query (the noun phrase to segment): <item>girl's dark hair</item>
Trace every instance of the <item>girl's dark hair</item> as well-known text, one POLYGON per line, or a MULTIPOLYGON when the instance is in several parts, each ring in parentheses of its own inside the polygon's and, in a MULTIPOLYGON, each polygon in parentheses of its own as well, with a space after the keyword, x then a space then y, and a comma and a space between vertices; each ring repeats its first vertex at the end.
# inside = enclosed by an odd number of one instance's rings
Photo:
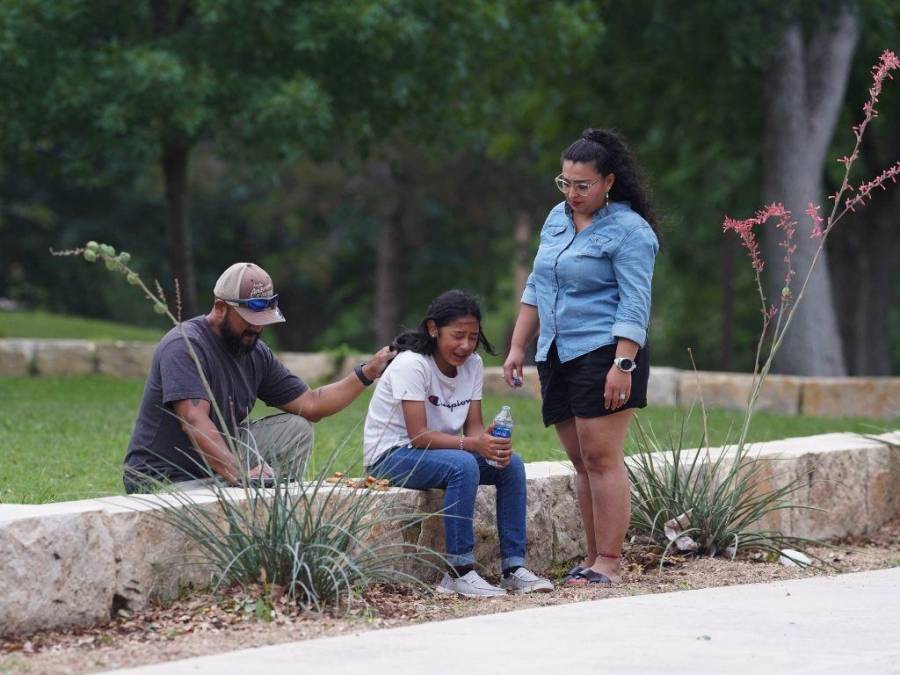
POLYGON ((630 202, 631 208, 648 222, 661 243, 658 227, 658 218, 653 209, 651 195, 638 165, 631 151, 622 137, 612 130, 588 128, 582 132, 581 137, 570 145, 562 154, 561 161, 570 161, 578 163, 586 163, 593 162, 600 175, 615 174, 615 181, 609 193, 610 200, 630 202))
POLYGON ((479 324, 478 342, 476 349, 481 346, 490 354, 495 355, 496 353, 481 329, 482 316, 480 308, 476 300, 466 292, 459 290, 450 290, 443 293, 433 300, 427 308, 426 315, 417 328, 400 334, 390 346, 398 352, 408 350, 425 355, 432 355, 436 352, 437 339, 430 336, 427 325, 428 320, 434 321, 437 327, 443 327, 462 317, 469 316, 475 317, 479 324))

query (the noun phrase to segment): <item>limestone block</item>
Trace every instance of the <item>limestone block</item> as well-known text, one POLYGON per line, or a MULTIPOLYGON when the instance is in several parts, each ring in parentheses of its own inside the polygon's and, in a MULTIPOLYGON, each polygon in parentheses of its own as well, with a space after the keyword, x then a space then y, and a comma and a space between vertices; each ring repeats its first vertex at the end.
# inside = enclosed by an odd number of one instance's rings
POLYGON ((676 368, 662 367, 651 367, 648 386, 647 399, 649 405, 674 406, 677 404, 677 400, 680 378, 686 374, 676 368))
POLYGON ((5 340, 0 340, 0 376, 25 376, 30 374, 35 350, 34 342, 27 340, 5 340))
POLYGON ((281 352, 277 356, 289 370, 308 383, 316 383, 325 381, 331 378, 335 370, 335 357, 325 353, 313 353, 281 352))
MULTIPOLYGON (((768 456, 751 446, 750 450, 740 459, 736 457, 733 449, 727 451, 719 467, 718 484, 733 467, 736 461, 740 461, 739 475, 741 480, 749 480, 756 495, 760 495, 791 487, 798 475, 797 463, 799 459, 768 456)), ((784 505, 795 508, 781 508, 769 512, 762 518, 751 525, 749 529, 758 531, 763 530, 777 531, 788 535, 793 534, 792 514, 806 504, 804 495, 792 491, 783 497, 784 505)), ((718 459, 719 455, 712 453, 712 461, 718 459)), ((795 485, 798 489, 803 486, 798 480, 795 485)))
POLYGON ((880 524, 900 515, 900 431, 894 431, 888 433, 866 437, 870 441, 878 442, 884 445, 885 450, 871 454, 869 458, 869 514, 870 526, 874 528, 880 524))
MULTIPOLYGON (((547 517, 552 525, 552 554, 549 560, 543 559, 535 562, 535 568, 545 570, 554 565, 585 554, 585 535, 575 493, 575 471, 570 467, 568 473, 552 475, 542 481, 546 485, 548 494, 547 517)), ((539 532, 535 532, 536 539, 543 535, 539 532)), ((530 551, 527 559, 532 560, 530 551)), ((542 552, 539 546, 535 551, 542 552)))
POLYGON ((837 417, 866 417, 882 419, 900 418, 900 378, 854 378, 807 378, 803 385, 802 406, 802 414, 812 416, 837 417))
MULTIPOLYGON (((420 526, 413 532, 417 532, 416 544, 435 552, 441 557, 446 553, 442 512, 444 508, 444 490, 433 489, 422 491, 415 491, 419 513, 426 515, 425 519, 420 521, 420 526)), ((423 568, 419 566, 416 571, 416 576, 427 581, 434 581, 440 578, 444 565, 440 557, 435 561, 437 568, 423 568)))
POLYGON ((540 398, 540 384, 536 369, 532 367, 528 367, 523 380, 523 386, 515 389, 509 387, 503 377, 503 367, 485 367, 484 372, 484 393, 509 397, 540 398))
POLYGON ((791 515, 791 535, 824 538, 849 534, 863 534, 866 530, 867 492, 865 487, 867 468, 867 461, 864 451, 856 450, 843 453, 811 454, 802 461, 798 469, 808 484, 797 493, 806 505, 822 510, 795 510, 791 515))
POLYGON ((687 407, 700 404, 701 394, 705 406, 712 408, 721 408, 735 410, 744 410, 753 384, 751 375, 735 373, 703 372, 691 372, 685 371, 679 380, 678 389, 678 401, 680 406, 687 407))
POLYGON ((83 340, 43 340, 36 343, 35 354, 36 371, 41 375, 50 376, 91 374, 95 372, 96 356, 96 346, 94 342, 83 340))
MULTIPOLYGON (((527 481, 526 526, 526 565, 531 569, 544 570, 552 566, 555 555, 556 530, 553 515, 553 493, 551 484, 549 479, 532 479, 527 481)), ((499 561, 499 545, 496 557, 492 569, 496 569, 499 561)))
POLYGON ((12 634, 54 627, 88 624, 109 618, 113 599, 115 578, 114 541, 105 525, 102 511, 94 510, 40 517, 22 518, 0 522, 0 633, 12 634))
MULTIPOLYGON (((428 543, 429 533, 423 534, 423 520, 430 511, 430 507, 422 505, 428 496, 419 491, 401 488, 391 488, 383 492, 357 492, 352 495, 357 498, 362 496, 370 501, 366 512, 374 524, 365 543, 376 546, 388 546, 409 544, 434 550, 428 543)), ((414 573, 421 570, 422 565, 412 565, 402 569, 414 573)), ((432 561, 434 565, 439 561, 432 561)))
MULTIPOLYGON (((794 477, 793 466, 787 465, 776 460, 759 459, 752 469, 756 495, 769 493, 785 487, 789 487, 794 477)), ((785 506, 789 505, 793 508, 781 508, 770 511, 750 526, 750 530, 780 532, 788 535, 792 534, 792 514, 801 506, 793 494, 784 495, 785 506)))
POLYGON ((886 445, 900 451, 900 431, 894 431, 872 436, 870 438, 886 445))
POLYGON ((778 375, 768 375, 765 380, 757 406, 757 410, 785 415, 795 415, 800 414, 800 408, 801 394, 804 378, 794 376, 778 375))
POLYGON ((797 479, 801 485, 793 495, 793 502, 813 509, 795 509, 790 512, 790 526, 786 533, 798 536, 824 539, 829 537, 861 534, 867 531, 869 491, 869 453, 880 449, 880 443, 852 434, 824 434, 816 436, 789 439, 763 444, 763 456, 780 460, 787 470, 786 479, 797 479))
MULTIPOLYGON (((701 372, 696 373, 683 371, 679 380, 678 391, 678 404, 687 407, 693 404, 699 404, 701 392, 706 407, 745 411, 753 386, 753 375, 741 373, 701 372)), ((757 402, 756 410, 789 415, 799 414, 800 393, 803 380, 797 377, 770 375, 766 379, 757 402)))
POLYGON ((900 447, 888 445, 884 445, 879 448, 873 448, 867 454, 867 461, 868 483, 866 493, 866 531, 876 530, 882 525, 900 515, 900 447))
POLYGON ((497 530, 496 507, 496 488, 492 486, 479 486, 475 504, 474 526, 475 548, 475 558, 487 573, 495 574, 499 571, 500 561, 499 544, 497 530))
POLYGON ((114 498, 105 510, 105 525, 115 543, 114 597, 116 608, 135 610, 145 607, 152 597, 167 598, 175 597, 184 586, 191 585, 196 588, 204 588, 211 583, 213 569, 199 564, 203 559, 203 551, 197 543, 174 525, 170 513, 162 506, 168 500, 168 509, 188 510, 208 524, 227 532, 227 523, 221 510, 215 500, 201 493, 196 494, 184 492, 177 498, 147 495, 114 498))
POLYGON ((104 341, 96 343, 96 355, 98 372, 105 375, 127 378, 145 378, 148 374, 157 343, 133 341, 104 341))

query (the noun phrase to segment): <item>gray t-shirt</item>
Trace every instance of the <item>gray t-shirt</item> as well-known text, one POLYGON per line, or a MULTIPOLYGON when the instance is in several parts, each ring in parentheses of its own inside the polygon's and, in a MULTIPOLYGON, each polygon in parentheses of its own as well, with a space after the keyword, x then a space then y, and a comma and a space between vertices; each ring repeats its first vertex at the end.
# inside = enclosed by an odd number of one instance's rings
MULTIPOLYGON (((209 476, 203 460, 181 427, 181 423, 174 413, 174 402, 189 399, 210 399, 180 330, 176 326, 165 335, 155 351, 148 375, 138 415, 125 458, 126 481, 135 479, 135 474, 144 474, 177 482, 209 476)), ((215 400, 224 416, 229 433, 236 438, 238 426, 245 421, 258 398, 267 404, 276 407, 289 403, 307 390, 307 385, 284 366, 274 355, 269 347, 259 339, 249 353, 237 356, 228 350, 222 337, 212 331, 204 315, 183 322, 182 326, 196 353, 215 400)), ((211 417, 218 428, 222 431, 217 415, 211 410, 211 417)))

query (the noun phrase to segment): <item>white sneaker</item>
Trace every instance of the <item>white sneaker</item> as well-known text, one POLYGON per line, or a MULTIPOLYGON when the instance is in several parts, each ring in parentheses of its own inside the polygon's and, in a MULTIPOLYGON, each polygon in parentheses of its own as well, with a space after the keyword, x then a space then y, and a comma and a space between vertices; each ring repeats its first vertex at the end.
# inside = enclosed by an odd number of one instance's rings
POLYGON ((534 592, 550 592, 554 588, 552 582, 536 575, 524 567, 520 567, 507 577, 504 577, 501 582, 501 587, 511 593, 518 594, 522 594, 534 592))
POLYGON ((458 578, 453 578, 447 572, 435 589, 437 593, 448 594, 458 594, 468 598, 498 597, 506 595, 507 591, 502 588, 491 585, 473 570, 458 578))

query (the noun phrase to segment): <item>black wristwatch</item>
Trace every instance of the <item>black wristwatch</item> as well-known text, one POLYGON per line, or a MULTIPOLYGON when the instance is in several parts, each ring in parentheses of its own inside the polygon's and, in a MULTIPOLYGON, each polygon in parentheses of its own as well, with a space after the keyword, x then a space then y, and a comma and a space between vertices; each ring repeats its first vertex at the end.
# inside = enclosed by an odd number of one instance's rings
POLYGON ((354 368, 355 374, 364 386, 368 386, 374 383, 374 380, 366 376, 362 368, 366 365, 366 362, 362 362, 354 368))

